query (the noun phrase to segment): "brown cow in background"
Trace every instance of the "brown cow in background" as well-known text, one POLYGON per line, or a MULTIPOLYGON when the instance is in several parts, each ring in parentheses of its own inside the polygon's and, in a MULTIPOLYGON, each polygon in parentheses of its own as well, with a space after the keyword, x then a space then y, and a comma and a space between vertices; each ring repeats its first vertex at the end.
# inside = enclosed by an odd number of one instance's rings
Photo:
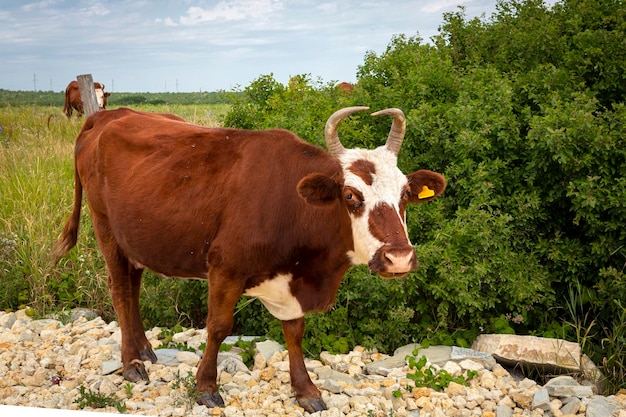
POLYGON ((353 91, 354 87, 355 86, 351 83, 347 82, 340 82, 342 83, 338 83, 336 87, 341 91, 347 93, 353 91))
MULTIPOLYGON (((83 104, 81 99, 78 82, 76 81, 71 81, 66 88, 64 107, 63 111, 68 118, 71 116, 75 109, 79 117, 84 114, 83 104)), ((107 99, 110 95, 110 92, 104 92, 105 85, 94 81, 93 85, 95 90, 99 108, 101 110, 106 108, 107 99)))

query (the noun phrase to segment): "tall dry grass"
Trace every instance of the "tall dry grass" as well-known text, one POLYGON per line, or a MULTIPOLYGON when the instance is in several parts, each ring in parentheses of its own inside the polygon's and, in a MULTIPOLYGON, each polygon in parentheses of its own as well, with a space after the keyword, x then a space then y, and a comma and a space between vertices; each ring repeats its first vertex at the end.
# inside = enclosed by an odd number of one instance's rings
MULTIPOLYGON (((73 144, 85 118, 67 119, 57 107, 16 106, 1 108, 0 116, 0 309, 11 310, 30 306, 39 317, 48 313, 80 306, 95 309, 106 318, 115 318, 106 283, 106 269, 95 240, 88 214, 88 207, 84 204, 77 248, 64 257, 55 268, 51 268, 50 252, 60 233, 73 204, 73 144)), ((226 105, 188 106, 141 106, 144 111, 175 113, 189 122, 206 126, 217 126, 227 109, 226 105)))

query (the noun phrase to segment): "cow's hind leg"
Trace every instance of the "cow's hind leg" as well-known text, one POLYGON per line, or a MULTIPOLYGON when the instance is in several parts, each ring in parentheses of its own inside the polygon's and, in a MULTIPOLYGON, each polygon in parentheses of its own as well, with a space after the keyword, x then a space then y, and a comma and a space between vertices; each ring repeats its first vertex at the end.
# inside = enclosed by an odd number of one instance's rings
POLYGON ((157 357, 153 350, 151 345, 146 336, 141 317, 139 301, 143 269, 137 269, 129 265, 129 280, 131 284, 130 312, 132 327, 131 333, 135 340, 134 344, 138 346, 140 358, 144 361, 149 361, 153 363, 157 363, 157 357))
POLYGON ((151 345, 145 335, 145 331, 141 319, 139 307, 139 295, 143 270, 134 268, 126 259, 119 259, 119 273, 125 271, 120 275, 113 273, 113 268, 109 267, 109 286, 115 309, 119 320, 122 333, 122 361, 124 365, 123 375, 125 379, 134 382, 149 380, 143 361, 148 360, 155 363, 157 359, 151 345))
POLYGON ((219 280, 214 273, 209 279, 209 292, 208 313, 206 325, 207 333, 207 342, 205 352, 197 370, 196 381, 197 403, 210 407, 224 407, 224 402, 217 388, 217 357, 221 344, 232 329, 234 309, 242 293, 243 289, 225 279, 219 280))
POLYGON ((299 404, 307 411, 311 413, 328 409, 321 397, 321 393, 311 380, 305 367, 302 346, 305 324, 305 320, 303 316, 302 318, 286 321, 282 321, 282 328, 285 336, 289 357, 291 385, 296 394, 296 398, 299 404))
POLYGON ((124 378, 133 382, 150 379, 142 361, 149 360, 156 363, 156 357, 151 345, 146 337, 140 315, 139 304, 139 295, 143 270, 134 267, 122 252, 109 231, 107 223, 101 223, 94 219, 93 224, 101 251, 106 261, 108 272, 108 285, 115 310, 118 317, 122 335, 121 357, 124 366, 123 373, 124 378))

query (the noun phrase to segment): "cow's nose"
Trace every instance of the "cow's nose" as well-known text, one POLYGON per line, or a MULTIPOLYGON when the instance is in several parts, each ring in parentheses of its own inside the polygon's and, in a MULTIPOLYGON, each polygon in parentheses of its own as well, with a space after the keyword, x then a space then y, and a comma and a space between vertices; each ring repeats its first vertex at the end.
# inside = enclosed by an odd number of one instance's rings
POLYGON ((408 250, 392 250, 384 252, 384 256, 386 268, 388 272, 396 274, 401 273, 407 273, 417 268, 417 263, 414 251, 412 249, 408 250))
POLYGON ((383 248, 370 263, 370 269, 375 272, 386 278, 401 277, 418 268, 418 263, 413 248, 410 247, 405 249, 395 248, 383 248))

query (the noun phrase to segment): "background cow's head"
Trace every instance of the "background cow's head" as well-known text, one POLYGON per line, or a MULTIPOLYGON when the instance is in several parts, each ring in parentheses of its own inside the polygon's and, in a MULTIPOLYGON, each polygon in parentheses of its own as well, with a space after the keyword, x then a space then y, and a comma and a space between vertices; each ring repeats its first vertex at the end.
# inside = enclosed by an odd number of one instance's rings
POLYGON ((384 277, 402 276, 418 267, 414 249, 409 240, 406 223, 406 205, 411 203, 431 201, 443 192, 447 183, 440 174, 425 170, 420 170, 405 176, 397 166, 397 157, 404 137, 405 127, 405 117, 400 109, 387 109, 371 114, 375 116, 384 114, 393 116, 393 123, 385 145, 372 150, 344 148, 338 137, 337 128, 340 121, 351 113, 369 108, 365 107, 349 107, 335 112, 327 121, 325 132, 326 143, 330 154, 338 160, 343 172, 343 182, 321 174, 311 174, 300 181, 298 188, 300 195, 312 204, 327 204, 340 199, 348 212, 351 221, 354 249, 348 253, 353 264, 365 264, 374 272, 384 277))
POLYGON ((110 92, 106 92, 104 91, 105 87, 104 84, 99 83, 95 82, 97 83, 94 83, 94 87, 98 104, 100 110, 105 109, 106 109, 107 102, 107 98, 110 96, 110 92))

